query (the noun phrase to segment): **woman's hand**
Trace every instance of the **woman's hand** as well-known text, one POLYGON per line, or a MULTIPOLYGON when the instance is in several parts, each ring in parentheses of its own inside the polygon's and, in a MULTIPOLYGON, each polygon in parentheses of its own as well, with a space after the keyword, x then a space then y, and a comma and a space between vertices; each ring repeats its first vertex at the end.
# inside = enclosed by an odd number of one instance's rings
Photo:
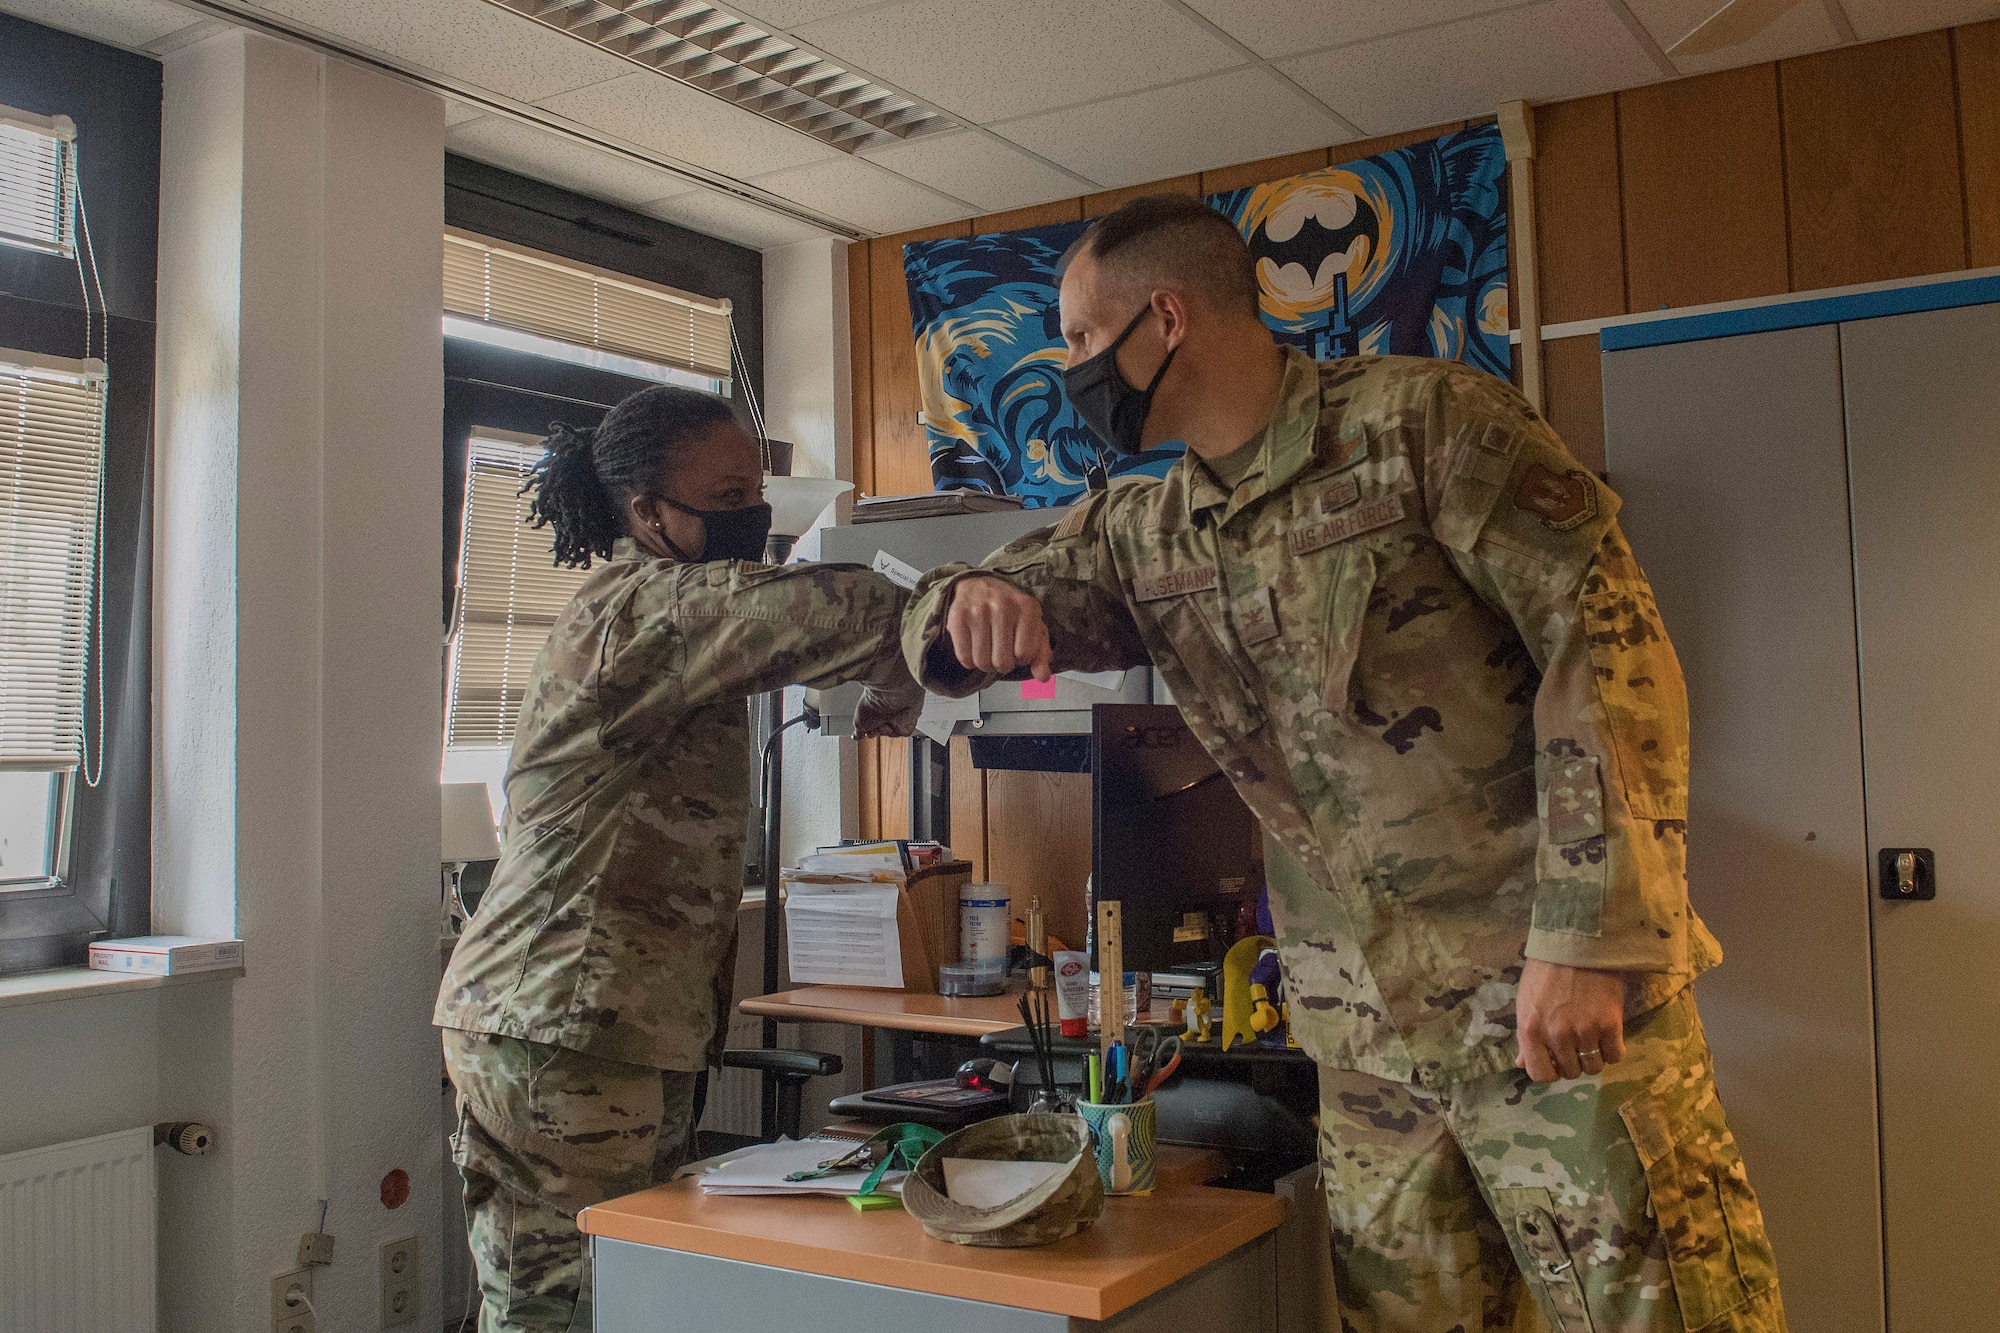
POLYGON ((911 682, 905 686, 893 689, 865 686, 855 713, 855 736, 859 738, 878 737, 907 737, 913 734, 926 696, 921 686, 911 682))
POLYGON ((1525 962, 1517 994, 1516 1006, 1519 1064, 1536 1083, 1600 1074, 1624 1055, 1623 1020, 1626 985, 1623 972, 1579 968, 1530 959, 1525 962))

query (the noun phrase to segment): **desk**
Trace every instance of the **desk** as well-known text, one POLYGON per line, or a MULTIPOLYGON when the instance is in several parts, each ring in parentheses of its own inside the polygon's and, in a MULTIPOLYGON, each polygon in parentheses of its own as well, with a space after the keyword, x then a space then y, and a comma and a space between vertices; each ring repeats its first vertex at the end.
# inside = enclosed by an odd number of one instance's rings
MULTIPOLYGON (((886 1069, 874 1065, 872 1045, 864 1080, 870 1086, 949 1076, 963 1061, 979 1054, 980 1038, 1021 1026, 1017 1004, 1026 982, 1015 980, 1003 996, 959 998, 884 989, 831 986, 815 986, 743 999, 737 1005, 743 1014, 786 1022, 824 1022, 845 1024, 870 1029, 885 1029, 891 1034, 886 1069)), ((1170 1002, 1156 998, 1147 1022, 1171 1024, 1170 1002)))
POLYGON ((881 1333, 949 1328, 956 1333, 1064 1333, 1087 1329, 1183 1333, 1193 1327, 1228 1327, 1232 1333, 1271 1333, 1277 1320, 1275 1231, 1284 1220, 1285 1204, 1276 1196, 1203 1186, 1207 1155, 1162 1147, 1160 1186, 1147 1198, 1107 1198, 1103 1216, 1081 1234, 1048 1246, 1013 1251, 962 1247, 931 1239, 901 1210, 859 1213, 840 1198, 704 1196, 692 1178, 585 1209, 578 1223, 592 1238, 597 1333, 660 1333, 727 1328, 736 1333, 881 1333))
MULTIPOLYGON (((1017 1005, 1023 986, 1015 981, 1004 996, 956 998, 883 989, 818 986, 742 999, 737 1007, 747 1015, 799 1022, 829 1022, 928 1034, 978 1038, 1021 1026, 1017 1005)), ((1173 1022, 1169 1005, 1156 999, 1146 1022, 1164 1024, 1173 1022)))

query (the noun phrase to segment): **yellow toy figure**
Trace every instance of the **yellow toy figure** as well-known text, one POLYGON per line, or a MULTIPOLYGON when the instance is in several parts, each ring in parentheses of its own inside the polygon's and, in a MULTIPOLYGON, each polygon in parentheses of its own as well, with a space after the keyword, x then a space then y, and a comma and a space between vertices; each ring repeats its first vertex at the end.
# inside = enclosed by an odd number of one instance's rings
POLYGON ((1191 994, 1185 1004, 1185 1026, 1183 1041, 1206 1043, 1210 1038, 1210 1016, 1212 1012, 1212 1005, 1207 994, 1204 982, 1197 981, 1191 994))
POLYGON ((1239 940, 1229 949, 1224 959, 1223 976, 1221 1047, 1225 1051, 1231 1050, 1240 1042, 1255 1042, 1259 1034, 1252 1024, 1254 1005, 1250 975, 1265 950, 1275 950, 1275 940, 1267 936, 1251 936, 1239 940))
POLYGON ((1249 1021, 1253 1031, 1262 1034, 1273 1031, 1281 1021, 1280 1011, 1271 1003, 1266 985, 1253 982, 1250 987, 1252 1013, 1249 1021))

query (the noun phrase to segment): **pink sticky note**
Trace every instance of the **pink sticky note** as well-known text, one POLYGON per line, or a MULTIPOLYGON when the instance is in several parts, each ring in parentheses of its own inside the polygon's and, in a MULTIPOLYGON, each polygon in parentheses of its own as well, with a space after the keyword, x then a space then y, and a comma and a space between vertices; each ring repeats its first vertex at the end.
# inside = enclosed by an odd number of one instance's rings
POLYGON ((1053 700, 1056 695, 1056 685, 1054 679, 1044 682, 1028 679, 1020 683, 1020 696, 1023 701, 1040 700, 1053 700))

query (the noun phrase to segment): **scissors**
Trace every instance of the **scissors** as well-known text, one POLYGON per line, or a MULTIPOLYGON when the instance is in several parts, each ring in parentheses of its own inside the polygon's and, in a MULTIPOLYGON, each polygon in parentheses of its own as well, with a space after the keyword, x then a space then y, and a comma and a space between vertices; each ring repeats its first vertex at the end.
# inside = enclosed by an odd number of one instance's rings
POLYGON ((1177 1068, 1181 1058, 1182 1042, 1178 1035, 1162 1037, 1160 1029, 1150 1028, 1139 1029, 1133 1036, 1130 1049, 1131 1075, 1129 1079, 1132 1100, 1137 1101, 1148 1095, 1165 1081, 1177 1068))

